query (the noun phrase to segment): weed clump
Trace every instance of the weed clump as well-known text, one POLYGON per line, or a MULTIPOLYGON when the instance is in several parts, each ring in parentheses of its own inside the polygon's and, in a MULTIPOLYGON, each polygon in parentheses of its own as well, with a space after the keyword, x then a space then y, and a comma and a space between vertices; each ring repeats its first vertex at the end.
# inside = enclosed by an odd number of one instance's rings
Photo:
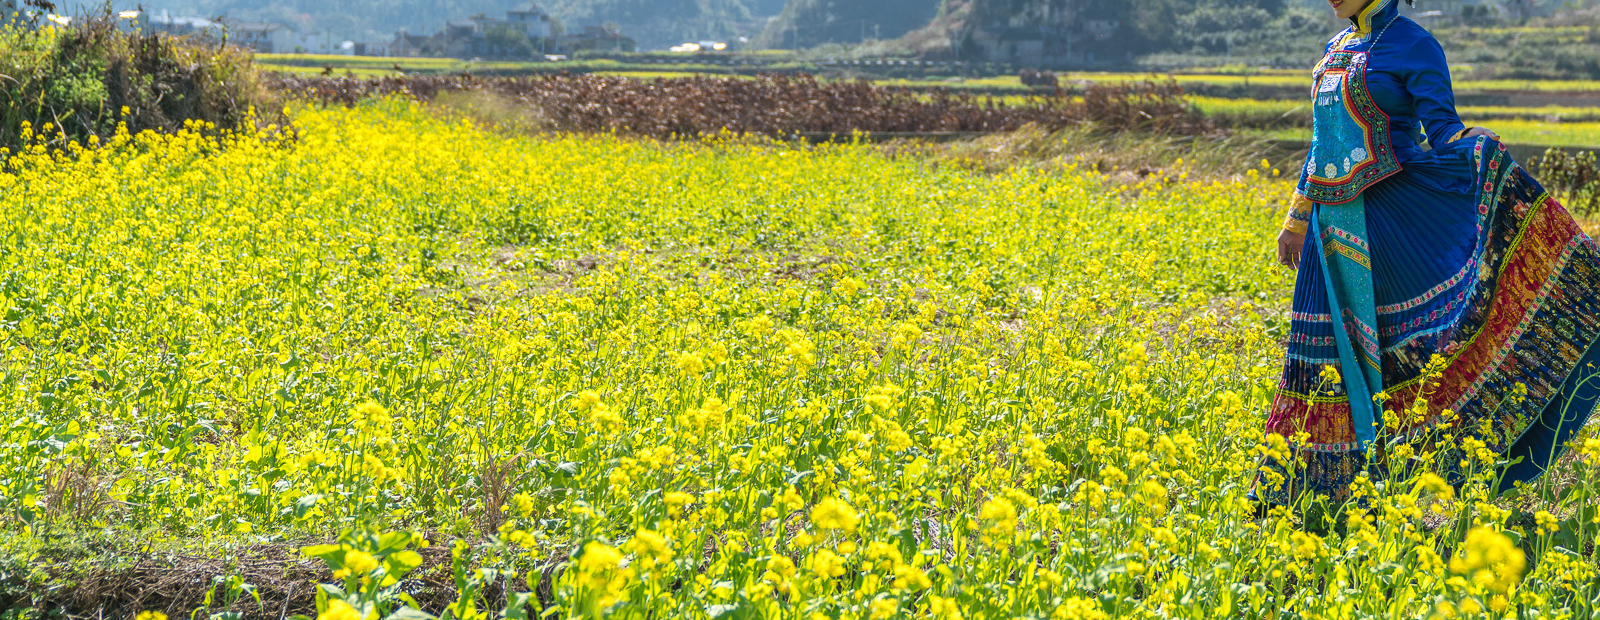
POLYGON ((268 109, 266 95, 257 82, 249 52, 227 46, 203 45, 165 34, 119 30, 116 16, 101 10, 64 27, 18 20, 0 26, 0 147, 16 148, 35 142, 59 147, 68 142, 88 143, 110 137, 121 123, 132 133, 148 130, 170 132, 183 128, 186 123, 199 123, 202 128, 232 130, 249 121, 253 108, 268 109))
POLYGON ((1529 166, 1553 194, 1558 197, 1569 210, 1580 215, 1594 215, 1600 205, 1600 166, 1593 151, 1580 151, 1576 152, 1553 148, 1547 150, 1545 154, 1530 161, 1529 166))

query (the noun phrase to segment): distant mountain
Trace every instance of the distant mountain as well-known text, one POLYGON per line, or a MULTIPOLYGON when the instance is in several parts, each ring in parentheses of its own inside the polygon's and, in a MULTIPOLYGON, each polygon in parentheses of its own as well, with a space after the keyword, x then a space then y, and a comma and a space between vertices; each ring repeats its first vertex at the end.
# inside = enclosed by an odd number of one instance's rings
POLYGON ((758 42, 762 47, 791 48, 797 44, 803 48, 829 43, 855 43, 870 39, 894 39, 928 24, 939 11, 942 0, 789 0, 779 15, 768 23, 758 42))
MULTIPOLYGON (((413 33, 430 34, 439 30, 447 19, 461 19, 478 13, 499 16, 522 0, 266 0, 144 0, 144 7, 154 11, 167 10, 176 15, 225 16, 237 21, 270 21, 288 24, 304 32, 325 32, 335 39, 373 40, 390 38, 396 30, 404 28, 413 33)), ((783 0, 548 0, 537 3, 573 31, 588 25, 614 24, 627 36, 634 38, 642 49, 660 49, 688 40, 754 38, 765 24, 766 19, 782 10, 783 0)), ((117 8, 133 8, 133 1, 116 0, 117 8)))
MULTIPOLYGON (((304 33, 321 32, 333 39, 370 40, 392 37, 395 31, 402 28, 418 34, 430 34, 442 28, 446 20, 463 18, 480 13, 499 15, 517 3, 510 0, 266 0, 143 0, 145 8, 155 12, 166 10, 175 15, 214 17, 225 17, 235 21, 267 21, 287 24, 304 33)), ((114 4, 134 4, 125 0, 117 0, 114 4)))
POLYGON ((715 40, 733 41, 742 36, 754 39, 760 32, 767 18, 781 10, 782 0, 548 0, 544 7, 569 27, 583 25, 616 24, 622 32, 638 41, 641 49, 661 49, 684 41, 715 40))

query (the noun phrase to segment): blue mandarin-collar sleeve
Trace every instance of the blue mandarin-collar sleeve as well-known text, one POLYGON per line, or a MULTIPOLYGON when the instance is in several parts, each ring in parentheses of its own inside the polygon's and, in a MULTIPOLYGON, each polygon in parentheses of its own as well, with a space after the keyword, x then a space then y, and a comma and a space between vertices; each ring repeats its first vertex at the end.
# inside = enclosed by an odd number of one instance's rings
POLYGON ((1431 145, 1436 148, 1454 140, 1465 129, 1456 110, 1449 70, 1443 50, 1433 37, 1423 36, 1416 40, 1404 58, 1408 70, 1404 72, 1407 90, 1413 99, 1415 110, 1431 145))

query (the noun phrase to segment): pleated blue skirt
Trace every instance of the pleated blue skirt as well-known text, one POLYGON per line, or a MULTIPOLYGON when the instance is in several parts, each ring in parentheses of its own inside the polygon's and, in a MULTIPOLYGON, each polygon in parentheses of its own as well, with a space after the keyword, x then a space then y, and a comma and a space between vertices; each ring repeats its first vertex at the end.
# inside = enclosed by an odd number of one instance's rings
POLYGON ((1387 476, 1385 459, 1368 459, 1404 443, 1427 442, 1440 456, 1441 471, 1459 482, 1462 440, 1472 437, 1513 463, 1499 470, 1501 489, 1539 477, 1560 454, 1564 443, 1586 422, 1600 396, 1600 326, 1600 251, 1562 206, 1508 155, 1503 145, 1487 137, 1453 142, 1406 162, 1403 170, 1363 192, 1367 238, 1354 240, 1368 247, 1377 326, 1364 326, 1342 315, 1336 326, 1352 339, 1376 331, 1383 391, 1375 418, 1377 438, 1358 434, 1345 382, 1361 380, 1344 371, 1341 382, 1328 382, 1322 370, 1341 365, 1323 262, 1338 249, 1326 230, 1309 230, 1298 270, 1285 363, 1265 432, 1285 438, 1293 454, 1286 462, 1266 457, 1254 494, 1265 501, 1283 504, 1308 491, 1340 501, 1357 475, 1387 476), (1433 443, 1448 433, 1449 445, 1433 443))

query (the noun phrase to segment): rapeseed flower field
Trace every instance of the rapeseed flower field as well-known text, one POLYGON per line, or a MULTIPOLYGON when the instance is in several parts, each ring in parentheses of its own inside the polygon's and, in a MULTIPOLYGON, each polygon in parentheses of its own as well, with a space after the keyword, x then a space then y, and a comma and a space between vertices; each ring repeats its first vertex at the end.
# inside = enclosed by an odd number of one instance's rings
MULTIPOLYGON (((1427 470, 1363 484, 1355 504, 1320 511, 1310 501, 1260 514, 1245 497, 1261 459, 1291 459, 1284 442, 1261 442, 1262 414, 1276 384, 1291 279, 1268 256, 1289 184, 1266 166, 1236 178, 1192 178, 1182 162, 1142 176, 1065 162, 989 174, 860 145, 803 147, 730 138, 668 143, 601 136, 504 137, 399 100, 290 111, 293 126, 219 137, 120 133, 103 144, 10 154, 0 181, 0 334, 6 418, 0 428, 0 513, 8 533, 24 536, 91 528, 152 532, 153 540, 296 539, 332 573, 319 588, 314 617, 941 618, 1585 618, 1595 603, 1591 466, 1600 441, 1581 437, 1583 455, 1515 502, 1490 498, 1482 472, 1457 489, 1427 470), (450 545, 457 601, 422 611, 407 587, 427 545, 450 545)), ((1496 456, 1471 450, 1478 473, 1496 456)), ((1426 460, 1398 450, 1384 458, 1426 460)))

